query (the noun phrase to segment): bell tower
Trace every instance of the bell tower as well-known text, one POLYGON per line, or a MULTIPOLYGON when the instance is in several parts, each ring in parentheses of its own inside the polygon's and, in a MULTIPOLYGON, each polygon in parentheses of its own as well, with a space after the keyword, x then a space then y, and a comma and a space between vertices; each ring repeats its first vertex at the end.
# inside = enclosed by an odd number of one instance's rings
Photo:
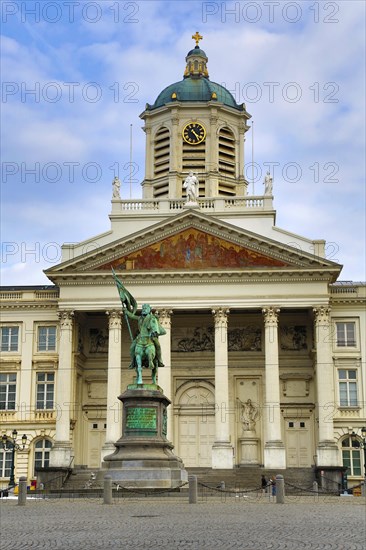
POLYGON ((184 196, 183 183, 189 172, 193 172, 199 182, 198 195, 206 198, 243 196, 247 194, 247 182, 244 176, 244 150, 245 134, 249 128, 247 123, 251 116, 246 110, 245 104, 237 104, 232 94, 221 85, 210 80, 207 67, 208 57, 198 44, 202 37, 197 31, 192 37, 196 42, 195 47, 187 53, 183 79, 166 87, 158 96, 153 104, 147 104, 145 110, 140 116, 145 122, 146 143, 145 178, 142 184, 144 199, 158 199, 162 198, 179 199, 184 196))

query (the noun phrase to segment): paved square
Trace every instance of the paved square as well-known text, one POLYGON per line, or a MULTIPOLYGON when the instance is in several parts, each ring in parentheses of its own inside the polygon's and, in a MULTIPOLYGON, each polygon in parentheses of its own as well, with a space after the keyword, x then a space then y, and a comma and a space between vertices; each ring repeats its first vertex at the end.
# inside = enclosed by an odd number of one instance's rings
POLYGON ((0 505, 1 519, 1 550, 51 549, 56 550, 139 550, 145 549, 220 550, 243 549, 248 550, 281 549, 305 550, 312 549, 366 550, 366 504, 363 498, 352 498, 332 497, 316 500, 312 497, 286 497, 286 503, 281 505, 270 501, 265 497, 251 497, 245 498, 228 498, 224 500, 212 497, 189 505, 186 498, 130 498, 116 499, 112 505, 104 505, 101 499, 82 499, 28 500, 25 507, 18 506, 16 500, 3 501, 0 505))

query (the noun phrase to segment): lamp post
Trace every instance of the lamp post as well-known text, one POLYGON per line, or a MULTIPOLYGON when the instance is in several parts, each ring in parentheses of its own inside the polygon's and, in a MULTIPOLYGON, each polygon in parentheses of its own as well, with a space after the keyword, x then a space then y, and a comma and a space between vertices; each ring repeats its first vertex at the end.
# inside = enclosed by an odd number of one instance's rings
POLYGON ((5 451, 11 451, 11 461, 10 472, 9 487, 15 487, 16 483, 15 482, 15 477, 14 473, 15 467, 15 450, 24 450, 27 442, 27 436, 28 435, 24 434, 21 439, 22 443, 21 445, 16 442, 17 437, 18 433, 16 429, 14 429, 10 438, 5 433, 2 437, 2 444, 5 451))

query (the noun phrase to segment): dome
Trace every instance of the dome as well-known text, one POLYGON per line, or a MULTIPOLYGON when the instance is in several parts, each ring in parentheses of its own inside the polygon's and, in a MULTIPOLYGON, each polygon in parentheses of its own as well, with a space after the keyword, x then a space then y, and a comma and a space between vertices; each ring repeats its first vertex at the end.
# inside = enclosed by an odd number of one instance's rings
POLYGON ((148 109, 151 110, 161 107, 169 103, 177 102, 200 102, 217 101, 238 110, 243 110, 243 105, 238 105, 233 96, 228 90, 218 83, 212 82, 206 77, 194 78, 190 76, 180 81, 166 87, 158 96, 153 105, 148 105, 148 109))
POLYGON ((197 44, 194 49, 190 50, 187 55, 187 57, 194 55, 198 55, 207 59, 207 55, 202 49, 201 50, 197 44))

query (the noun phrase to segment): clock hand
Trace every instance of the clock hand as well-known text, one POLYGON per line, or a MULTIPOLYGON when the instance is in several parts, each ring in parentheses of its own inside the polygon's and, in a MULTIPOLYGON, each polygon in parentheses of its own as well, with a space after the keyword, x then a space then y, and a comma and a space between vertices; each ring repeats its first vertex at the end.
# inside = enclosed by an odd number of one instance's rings
POLYGON ((200 137, 193 129, 191 130, 193 134, 194 134, 197 139, 200 139, 200 137))

